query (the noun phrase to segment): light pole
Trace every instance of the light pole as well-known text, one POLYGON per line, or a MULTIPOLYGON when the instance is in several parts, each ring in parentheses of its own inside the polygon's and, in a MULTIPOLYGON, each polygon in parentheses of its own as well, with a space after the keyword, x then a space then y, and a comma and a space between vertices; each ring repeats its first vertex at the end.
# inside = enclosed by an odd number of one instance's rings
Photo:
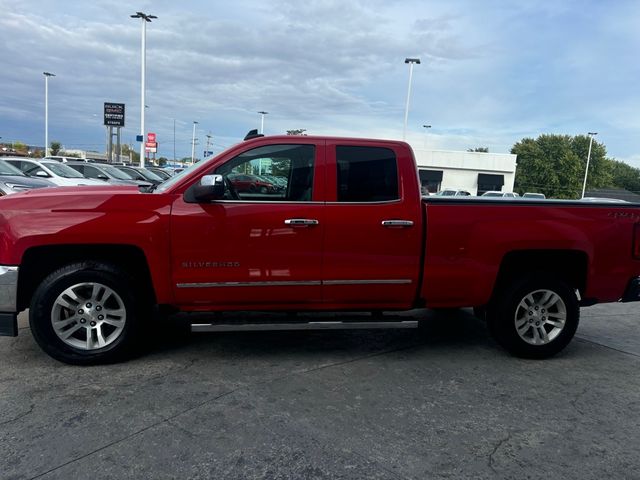
POLYGON ((409 78, 407 95, 406 102, 404 119, 403 136, 403 140, 406 140, 406 134, 409 108, 410 94, 411 96, 412 76, 413 68, 414 64, 420 64, 421 62, 419 58, 405 58, 405 64, 410 64, 409 78))
POLYGON ((200 122, 194 121, 193 122, 193 126, 192 145, 191 162, 192 166, 194 164, 195 148, 195 137, 196 125, 200 122))
POLYGON ((150 22, 158 17, 153 15, 148 15, 142 12, 136 12, 136 15, 130 15, 131 18, 140 18, 142 22, 141 57, 141 125, 140 130, 142 138, 140 145, 140 166, 144 168, 145 146, 145 83, 146 61, 146 23, 150 22))
POLYGON ((49 150, 48 129, 48 83, 49 77, 53 77, 57 75, 49 72, 42 72, 45 77, 45 156, 49 156, 49 150))
POLYGON ((262 111, 258 111, 257 113, 261 114, 261 124, 260 133, 263 134, 264 134, 264 117, 270 112, 262 111))
POLYGON ((589 167, 591 151, 592 149, 593 137, 598 134, 596 133, 598 132, 588 132, 590 139, 586 167, 583 185, 582 194, 581 198, 584 198, 589 167))
MULTIPOLYGON (((431 128, 431 125, 427 125, 425 124, 424 123, 423 128, 425 128, 425 132, 429 131, 427 130, 431 128)), ((424 138, 425 149, 427 146, 427 134, 425 133, 425 140, 424 138)))

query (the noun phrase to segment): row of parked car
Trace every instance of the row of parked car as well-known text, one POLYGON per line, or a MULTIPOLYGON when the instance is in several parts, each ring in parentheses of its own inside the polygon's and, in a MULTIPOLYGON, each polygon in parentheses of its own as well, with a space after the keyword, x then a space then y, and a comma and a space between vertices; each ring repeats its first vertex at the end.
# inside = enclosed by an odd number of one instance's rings
MULTIPOLYGON (((521 196, 517 193, 513 192, 491 191, 487 191, 480 196, 484 197, 505 198, 517 198, 521 196)), ((438 196, 471 196, 471 193, 465 190, 461 190, 446 188, 433 195, 438 196)), ((527 192, 522 195, 522 198, 545 199, 546 197, 544 194, 540 193, 527 192)))
POLYGON ((142 168, 133 166, 90 163, 82 161, 67 161, 63 162, 55 158, 33 159, 18 157, 6 157, 0 160, 0 196, 36 188, 59 186, 105 185, 105 183, 117 185, 134 185, 140 187, 147 188, 161 183, 172 176, 173 172, 157 167, 142 168))
MULTIPOLYGON (((146 189, 159 185, 178 171, 149 166, 145 168, 127 165, 94 163, 63 157, 46 157, 42 159, 34 159, 18 157, 6 157, 0 160, 0 196, 36 188, 56 186, 104 185, 106 183, 116 185, 134 185, 146 189)), ((238 193, 276 194, 285 190, 288 182, 286 178, 273 175, 257 175, 241 173, 229 173, 228 179, 238 193)))

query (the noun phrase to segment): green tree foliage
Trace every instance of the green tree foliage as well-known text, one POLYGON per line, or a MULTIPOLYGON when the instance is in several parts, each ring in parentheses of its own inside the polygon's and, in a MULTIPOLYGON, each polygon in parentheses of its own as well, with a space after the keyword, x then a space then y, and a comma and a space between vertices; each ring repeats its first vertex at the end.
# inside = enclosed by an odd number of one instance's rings
POLYGON ((168 160, 166 157, 159 157, 158 160, 158 164, 160 167, 164 167, 167 164, 168 160))
MULTIPOLYGON (((582 135, 577 136, 546 134, 540 135, 537 139, 525 138, 515 144, 511 149, 511 153, 516 154, 518 167, 516 171, 515 188, 519 193, 530 192, 540 192, 551 198, 577 198, 581 195, 590 137, 582 135)), ((594 140, 592 148, 589 170, 587 188, 596 188, 608 186, 612 183, 611 172, 606 158, 606 150, 604 145, 594 140)))
POLYGON ((50 154, 53 155, 58 155, 60 152, 62 147, 61 142, 57 141, 51 141, 50 144, 50 154))
POLYGON ((12 148, 17 152, 18 152, 26 154, 27 152, 27 145, 19 141, 13 143, 12 148))
POLYGON ((640 193, 640 169, 632 167, 626 163, 612 159, 607 159, 606 162, 611 180, 608 186, 620 188, 636 193, 640 193))
POLYGON ((471 152, 476 152, 485 153, 489 153, 489 148, 487 147, 476 147, 474 148, 470 148, 466 151, 471 152))
POLYGON ((130 146, 126 144, 122 144, 121 147, 122 156, 127 156, 131 155, 131 160, 133 164, 138 164, 140 158, 139 153, 135 151, 135 149, 130 148, 130 146))

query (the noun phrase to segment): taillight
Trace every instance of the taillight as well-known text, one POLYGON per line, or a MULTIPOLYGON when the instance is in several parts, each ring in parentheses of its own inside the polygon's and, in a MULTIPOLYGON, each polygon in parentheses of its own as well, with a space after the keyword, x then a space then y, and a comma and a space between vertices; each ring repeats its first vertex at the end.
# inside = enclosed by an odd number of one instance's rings
POLYGON ((636 223, 634 226, 633 241, 633 248, 632 252, 633 254, 633 258, 638 259, 640 259, 640 223, 636 223))

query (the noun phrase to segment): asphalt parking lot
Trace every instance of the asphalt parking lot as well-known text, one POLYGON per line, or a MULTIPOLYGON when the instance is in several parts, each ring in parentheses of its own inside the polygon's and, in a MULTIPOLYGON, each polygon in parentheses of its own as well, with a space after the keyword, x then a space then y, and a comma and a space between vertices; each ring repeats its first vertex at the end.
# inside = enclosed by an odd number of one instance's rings
POLYGON ((406 315, 427 319, 421 330, 289 332, 265 332, 180 335, 170 330, 161 335, 146 354, 123 364, 95 367, 72 367, 54 361, 38 349, 23 318, 19 338, 0 337, 0 478, 5 479, 123 479, 127 478, 278 479, 569 478, 581 479, 640 478, 640 317, 637 304, 598 305, 584 310, 577 337, 563 353, 552 360, 534 361, 511 358, 488 337, 484 324, 467 310, 448 312, 413 312, 406 315))

